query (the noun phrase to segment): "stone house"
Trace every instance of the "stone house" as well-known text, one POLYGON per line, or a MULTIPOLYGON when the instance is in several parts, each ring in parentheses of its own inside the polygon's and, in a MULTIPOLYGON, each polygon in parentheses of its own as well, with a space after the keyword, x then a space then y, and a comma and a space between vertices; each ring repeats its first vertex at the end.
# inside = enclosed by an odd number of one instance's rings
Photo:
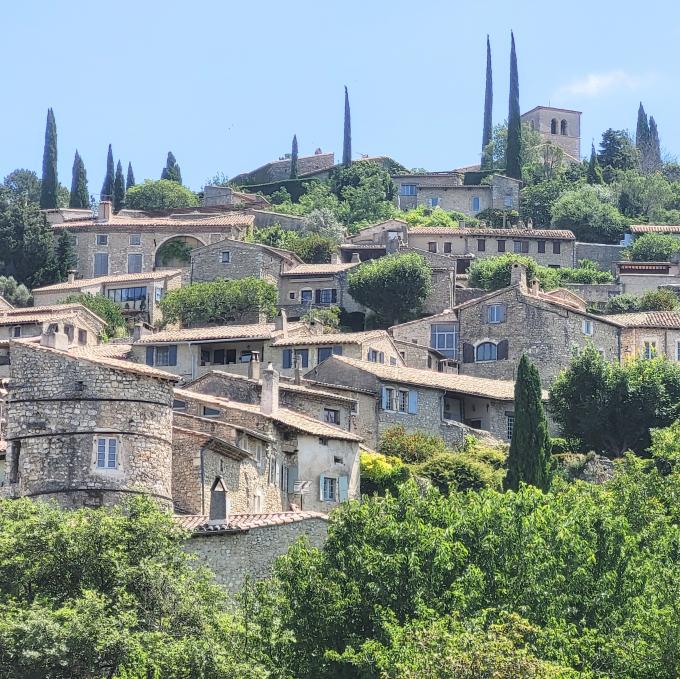
POLYGON ((556 145, 564 151, 566 161, 576 163, 581 162, 580 147, 580 124, 581 112, 573 110, 544 106, 537 106, 521 115, 521 122, 529 125, 531 129, 539 133, 542 140, 556 145))
POLYGON ((188 261, 176 255, 166 258, 158 251, 167 243, 178 243, 181 248, 191 249, 227 238, 242 239, 253 228, 254 215, 236 211, 218 211, 206 212, 199 208, 186 211, 177 210, 170 214, 156 214, 130 210, 122 210, 117 214, 113 215, 110 202, 102 200, 96 217, 88 210, 50 210, 45 213, 57 238, 64 229, 74 236, 78 275, 85 279, 119 274, 148 273, 162 267, 176 268, 188 266, 188 261))
POLYGON ((621 292, 639 295, 664 287, 680 285, 680 266, 677 261, 663 262, 644 262, 620 261, 615 263, 615 271, 621 292))
POLYGON ((203 189, 202 206, 207 208, 220 207, 227 207, 237 209, 266 209, 270 207, 270 203, 263 196, 256 194, 240 192, 229 186, 205 185, 203 189))
POLYGON ((486 209, 511 210, 519 210, 519 193, 521 181, 494 173, 487 178, 488 183, 470 185, 465 183, 465 174, 454 172, 433 172, 419 174, 397 174, 392 177, 397 189, 397 206, 402 210, 412 209, 421 205, 432 208, 439 207, 447 211, 456 211, 473 216, 486 209))
POLYGON ((332 356, 305 375, 306 379, 326 388, 343 388, 370 395, 371 407, 364 407, 360 401, 356 418, 357 430, 369 447, 376 447, 382 434, 391 427, 402 425, 408 431, 420 431, 440 436, 451 446, 457 447, 462 444, 466 435, 491 436, 497 439, 509 440, 514 422, 514 382, 488 379, 359 361, 341 356, 332 356))
POLYGON ((293 376, 297 367, 302 370, 309 370, 332 356, 345 356, 350 358, 397 366, 405 365, 402 357, 389 334, 382 329, 361 332, 345 333, 327 333, 293 337, 280 337, 272 342, 269 356, 274 366, 283 376, 293 376))
POLYGON ((620 357, 622 361, 633 358, 651 358, 662 356, 672 361, 680 361, 680 313, 669 311, 660 311, 656 312, 643 312, 619 314, 601 317, 620 326, 620 357))
POLYGON ((128 322, 132 326, 136 321, 154 325, 163 321, 159 303, 168 291, 182 287, 182 271, 178 269, 172 270, 165 269, 141 274, 123 274, 85 279, 76 279, 72 272, 65 282, 33 289, 32 293, 35 305, 48 305, 57 304, 71 295, 80 293, 105 296, 117 303, 128 322))
POLYGON ((459 360, 459 328, 457 312, 450 308, 440 313, 390 327, 389 331, 397 345, 407 347, 412 357, 411 362, 407 361, 407 366, 434 369, 438 371, 445 372, 456 366, 459 360), (431 356, 427 365, 422 365, 422 358, 419 366, 413 362, 416 357, 415 351, 429 351, 431 356), (437 363, 433 360, 436 355, 437 363))
POLYGON ((105 321, 81 304, 57 304, 59 305, 16 308, 0 310, 0 378, 8 377, 10 373, 10 339, 29 338, 37 338, 48 329, 54 330, 59 329, 66 334, 68 347, 97 345, 106 326, 105 321))
MULTIPOLYGON (((244 186, 270 183, 290 179, 291 165, 291 159, 290 154, 286 154, 283 158, 267 163, 251 171, 237 175, 230 180, 231 185, 244 186)), ((312 156, 298 156, 297 167, 298 178, 307 174, 331 169, 335 164, 334 153, 323 153, 320 148, 312 156)))

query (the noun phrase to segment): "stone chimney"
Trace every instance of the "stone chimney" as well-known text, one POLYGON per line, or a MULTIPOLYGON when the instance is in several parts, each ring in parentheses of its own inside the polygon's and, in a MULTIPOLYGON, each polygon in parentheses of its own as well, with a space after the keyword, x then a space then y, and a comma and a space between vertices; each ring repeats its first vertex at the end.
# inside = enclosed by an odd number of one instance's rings
POLYGON ((295 355, 294 362, 294 383, 297 385, 301 385, 302 379, 302 369, 300 363, 301 363, 298 355, 295 355))
POLYGON ((537 297, 539 296, 540 286, 539 280, 537 278, 533 278, 530 283, 530 291, 531 295, 537 297))
POLYGON ((516 285, 518 284, 525 289, 527 284, 526 273, 526 267, 518 263, 513 263, 511 270, 511 276, 510 285, 516 285))
POLYGON ((97 222, 109 222, 111 217, 112 211, 112 205, 111 201, 107 200, 102 200, 99 205, 98 208, 97 222))
POLYGON ((72 269, 71 269, 67 271, 67 282, 70 284, 74 283, 75 281, 76 270, 72 269))
POLYGON ((253 351, 251 354, 251 359, 248 364, 248 371, 247 375, 249 379, 252 379, 258 381, 260 380, 261 365, 259 352, 253 351))
POLYGON ((133 341, 137 341, 150 332, 142 322, 138 322, 134 324, 133 331, 132 335, 133 341))
POLYGON ((353 252, 351 256, 351 263, 360 263, 361 261, 360 256, 358 252, 353 252))
POLYGON ((62 323, 58 323, 56 329, 48 327, 43 329, 40 340, 40 344, 46 347, 63 351, 68 351, 69 341, 68 337, 64 331, 62 323))
POLYGON ((270 361, 266 369, 262 370, 261 410, 266 415, 273 415, 278 411, 279 403, 279 373, 275 371, 270 361))
POLYGON ((281 309, 275 319, 275 330, 281 332, 284 338, 287 334, 287 314, 285 310, 281 309))
POLYGON ((229 500, 227 494, 227 490, 222 476, 217 476, 214 481, 211 487, 210 494, 209 523, 215 525, 219 525, 227 523, 229 512, 229 500))
POLYGON ((339 257, 337 251, 331 254, 331 264, 338 264, 339 262, 339 257))

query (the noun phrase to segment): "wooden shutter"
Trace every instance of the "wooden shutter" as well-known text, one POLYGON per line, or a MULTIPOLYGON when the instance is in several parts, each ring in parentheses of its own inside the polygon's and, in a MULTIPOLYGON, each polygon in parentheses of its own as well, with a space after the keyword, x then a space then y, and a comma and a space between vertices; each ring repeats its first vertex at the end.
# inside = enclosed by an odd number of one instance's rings
POLYGON ((322 303, 321 302, 321 289, 316 289, 315 292, 315 302, 318 304, 322 303))
POLYGON ((416 414, 418 410, 418 396, 417 391, 413 390, 409 390, 408 395, 408 414, 416 414))
POLYGON ((348 476, 343 475, 338 478, 339 498, 340 501, 344 501, 348 500, 348 476))
POLYGON ((503 304, 499 304, 499 322, 503 323, 506 319, 506 312, 507 306, 504 302, 503 304))
POLYGON ((153 366, 154 362, 154 346, 150 346, 146 348, 146 364, 150 366, 153 366))
POLYGON ((292 466, 288 467, 288 476, 287 493, 293 493, 295 484, 298 479, 298 468, 296 464, 292 466))
POLYGON ((332 303, 336 303, 337 301, 337 289, 332 289, 331 296, 331 301, 332 303))
POLYGON ((509 344, 507 339, 500 341, 497 345, 497 360, 507 360, 508 356, 509 344))
POLYGON ((335 355, 342 355, 343 351, 343 349, 342 345, 338 345, 333 347, 332 352, 335 355))
POLYGON ((469 343, 463 343, 463 363, 474 363, 474 346, 469 343))
POLYGON ((437 338, 436 327, 435 325, 431 325, 431 332, 430 347, 437 349, 436 348, 436 340, 437 338))
POLYGON ((388 396, 387 390, 385 386, 381 386, 381 400, 382 408, 383 410, 387 410, 389 409, 388 396))
POLYGON ((168 365, 171 366, 176 366, 177 364, 177 345, 173 345, 169 346, 169 358, 168 365))
POLYGON ((292 349, 283 349, 282 354, 282 366, 285 370, 291 368, 292 364, 292 349))
POLYGON ((322 473, 322 475, 320 475, 319 497, 320 501, 324 501, 324 485, 325 477, 322 473))

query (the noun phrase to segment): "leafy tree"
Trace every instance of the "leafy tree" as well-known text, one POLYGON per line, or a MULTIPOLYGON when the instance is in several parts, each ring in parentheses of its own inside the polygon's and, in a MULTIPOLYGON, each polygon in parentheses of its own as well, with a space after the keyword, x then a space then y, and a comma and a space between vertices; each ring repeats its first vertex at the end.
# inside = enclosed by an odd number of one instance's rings
POLYGON ((125 198, 126 194, 125 183, 121 161, 119 159, 117 165, 114 182, 113 203, 113 208, 116 213, 125 207, 125 198))
POLYGON ((362 495, 383 495, 387 492, 397 493, 399 485, 407 480, 411 475, 409 468, 403 461, 396 457, 384 455, 380 453, 362 451, 360 458, 360 467, 361 491, 362 495))
POLYGON ((680 301, 675 293, 667 289, 660 289, 658 290, 650 290, 639 296, 632 293, 625 293, 611 297, 608 301, 605 307, 605 313, 612 314, 652 311, 672 311, 677 310, 680 305, 680 301))
POLYGON ((559 283, 558 275, 556 270, 538 265, 535 259, 513 253, 507 253, 499 256, 480 259, 475 259, 468 272, 468 285, 473 288, 481 288, 490 291, 508 287, 511 281, 511 272, 514 264, 518 263, 526 267, 528 280, 537 278, 543 289, 551 289, 557 287, 559 283))
POLYGON ((484 488, 500 488, 499 474, 487 464, 468 455, 455 452, 447 452, 437 454, 416 467, 416 473, 430 480, 437 489, 444 494, 456 491, 477 490, 484 488))
MULTIPOLYGON (((539 182, 548 177, 549 172, 541 170, 544 159, 541 149, 545 146, 539 133, 531 128, 528 124, 522 122, 521 127, 520 152, 520 163, 523 170, 523 179, 535 179, 539 182)), ((501 172, 508 174, 505 170, 507 162, 506 155, 508 132, 507 121, 493 127, 491 142, 487 148, 486 154, 491 164, 490 169, 497 169, 501 172)))
POLYGON ((158 249, 156 255, 156 259, 163 267, 174 266, 179 266, 181 267, 190 262, 192 248, 185 242, 181 240, 172 239, 164 242, 158 249))
POLYGON ((670 261, 671 257, 680 251, 680 238, 669 234, 655 233, 646 233, 637 237, 626 252, 631 261, 666 262, 670 261))
POLYGON ((344 92, 345 97, 344 100, 344 120, 343 143, 343 157, 342 162, 343 166, 348 167, 352 164, 351 137, 351 122, 350 107, 347 88, 345 85, 344 92))
POLYGON ((315 234, 322 237, 330 239, 339 244, 343 240, 344 234, 344 229, 342 225, 338 220, 334 212, 328 208, 318 208, 305 215, 303 222, 303 232, 308 235, 315 234))
POLYGON ((637 168, 639 160, 639 153, 628 133, 624 130, 614 130, 610 128, 603 133, 598 156, 598 160, 603 170, 603 175, 606 182, 610 182, 613 178, 615 170, 628 170, 637 168))
POLYGON ((394 217, 404 221, 411 227, 421 226, 422 227, 434 227, 457 228, 462 220, 466 225, 475 226, 479 224, 479 220, 475 217, 471 217, 462 212, 454 211, 446 211, 439 207, 431 208, 424 205, 420 205, 396 215, 394 217))
POLYGON ((22 204, 32 203, 39 204, 41 195, 41 181, 34 171, 23 169, 18 169, 13 171, 4 178, 2 185, 4 190, 0 195, 4 200, 5 198, 10 202, 18 202, 22 204))
POLYGON ((304 262, 311 263, 327 263, 331 261, 332 254, 336 252, 337 244, 337 240, 319 235, 311 234, 297 239, 292 245, 292 249, 304 262))
POLYGON ((275 315, 278 297, 276 286, 254 277, 248 277, 231 281, 219 279, 209 282, 196 283, 168 292, 160 303, 165 323, 179 322, 184 326, 212 323, 221 324, 243 320, 253 313, 264 313, 270 318, 275 315))
POLYGON ((598 264, 590 260, 579 260, 577 268, 563 267, 556 271, 559 285, 563 285, 571 283, 580 284, 605 284, 614 282, 614 277, 610 271, 606 271, 600 270, 598 264))
POLYGON ((0 276, 0 296, 11 305, 17 307, 24 307, 28 305, 31 299, 31 294, 28 288, 24 285, 19 283, 11 276, 0 276))
POLYGON ((552 218, 552 206, 560 196, 570 188, 570 184, 562 178, 557 178, 526 186, 521 190, 520 211, 520 218, 526 222, 531 219, 534 226, 540 228, 548 228, 552 218))
POLYGON ((514 423, 508 461, 508 469, 504 484, 506 489, 518 490, 521 483, 533 485, 543 490, 548 490, 551 482, 551 447, 547 422, 543 408, 541 384, 538 371, 524 353, 518 367, 514 398, 514 423))
POLYGON ((110 298, 100 294, 94 295, 90 293, 77 293, 68 296, 60 302, 64 304, 81 304, 90 310, 106 322, 105 333, 105 337, 112 337, 121 336, 125 333, 126 327, 126 323, 119 306, 110 298))
POLYGON ((52 209, 58 207, 58 186, 59 188, 57 169, 57 132, 55 119, 52 108, 49 108, 47 115, 43 159, 40 204, 41 209, 52 209))
POLYGON ((112 200, 114 192, 114 185, 115 177, 114 162, 111 143, 108 147, 107 158, 106 172, 105 176, 100 194, 100 200, 112 200))
POLYGON ((680 367, 664 359, 634 359, 623 364, 607 363, 594 347, 588 347, 578 356, 573 358, 568 368, 557 377, 550 389, 550 412, 565 438, 579 441, 582 449, 618 456, 629 449, 641 455, 650 445, 650 428, 668 426, 680 416, 680 367))
POLYGON ((595 184, 600 185, 604 183, 603 175, 593 143, 591 146, 591 153, 588 166, 587 181, 590 184, 595 184))
POLYGON ((60 280, 65 280, 69 271, 77 269, 77 257, 75 247, 75 238, 67 229, 62 229, 57 240, 55 248, 55 254, 57 273, 60 280))
POLYGON ((665 207, 673 205, 674 193, 671 184, 659 173, 651 173, 643 175, 633 170, 615 172, 612 186, 617 197, 618 208, 625 216, 654 221, 663 221, 665 207))
POLYGON ((86 171, 83 160, 76 149, 72 170, 72 178, 69 202, 69 208, 84 209, 89 208, 90 202, 86 171))
POLYGON ((296 135, 294 135, 292 142, 291 156, 290 177, 292 179, 296 179, 298 175, 298 144, 296 135))
POLYGON ((340 203, 338 199, 331 191, 328 183, 317 181, 313 181, 305 184, 304 191, 297 203, 293 203, 289 192, 284 188, 272 194, 271 201, 275 208, 276 212, 301 216, 307 215, 316 210, 327 210, 333 213, 337 218, 340 208, 340 203))
POLYGON ((341 309, 337 306, 333 305, 325 308, 311 307, 307 313, 303 315, 301 320, 310 324, 315 323, 321 324, 325 329, 336 330, 340 327, 340 323, 341 309))
POLYGON ((253 242, 255 242, 281 249, 293 251, 294 243, 301 237, 294 231, 284 229, 278 224, 271 225, 273 226, 254 229, 253 242))
POLYGON ((167 155, 166 166, 162 169, 161 180, 167 180, 175 182, 181 185, 182 181, 180 166, 177 163, 174 155, 170 150, 167 155))
POLYGON ((128 190, 134 186, 135 186, 135 178, 131 162, 128 163, 126 182, 126 190, 128 190))
POLYGON ((375 312, 381 322, 391 325, 408 319, 418 313, 431 289, 432 270, 423 257, 415 253, 395 254, 365 262, 350 273, 348 280, 350 294, 359 303, 375 312))
POLYGON ((511 31, 510 77, 509 107, 508 120, 508 135, 506 161, 506 174, 517 179, 522 179, 521 150, 521 126, 520 115, 518 74, 514 35, 511 31))
POLYGON ((126 206, 131 209, 148 210, 162 210, 176 208, 195 207, 199 205, 199 200, 194 193, 177 182, 163 179, 159 180, 147 180, 142 184, 138 184, 129 189, 126 195, 126 206))
POLYGON ((488 149, 492 136, 493 84, 492 65, 490 43, 488 34, 487 33, 486 56, 486 76, 482 142, 482 154, 481 167, 484 169, 491 167, 492 160, 488 155, 488 149))

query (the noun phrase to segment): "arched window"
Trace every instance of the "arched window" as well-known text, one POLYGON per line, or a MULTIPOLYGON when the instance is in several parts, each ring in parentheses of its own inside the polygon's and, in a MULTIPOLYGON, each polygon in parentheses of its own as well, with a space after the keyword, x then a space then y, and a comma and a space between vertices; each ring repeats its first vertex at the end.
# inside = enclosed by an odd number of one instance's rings
POLYGON ((497 345, 491 342, 485 342, 478 345, 476 349, 476 361, 480 362, 483 361, 492 361, 497 360, 497 345))
POLYGON ((567 120, 563 119, 560 124, 560 131, 561 135, 567 135, 567 120))
POLYGON ((551 121, 551 134, 557 134, 558 124, 557 119, 553 118, 551 121))
POLYGON ((480 210, 480 200, 479 196, 473 196, 471 200, 471 211, 475 213, 479 212, 480 210))

